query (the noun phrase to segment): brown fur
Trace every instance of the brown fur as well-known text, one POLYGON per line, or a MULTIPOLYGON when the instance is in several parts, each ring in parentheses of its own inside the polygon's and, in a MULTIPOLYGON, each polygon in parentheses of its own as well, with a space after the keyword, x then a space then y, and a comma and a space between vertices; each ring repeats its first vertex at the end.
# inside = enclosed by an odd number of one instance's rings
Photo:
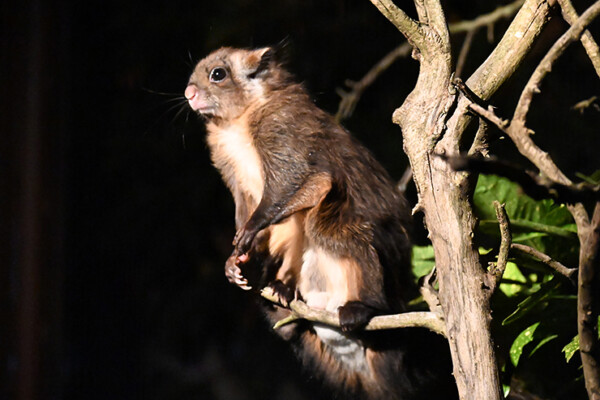
MULTIPOLYGON (((322 326, 301 324, 286 328, 281 335, 294 342, 303 361, 322 374, 328 382, 349 396, 394 399, 422 399, 435 392, 435 398, 448 398, 452 390, 443 389, 450 381, 449 374, 439 381, 440 393, 433 391, 430 385, 436 374, 429 372, 430 366, 408 350, 413 345, 428 347, 422 341, 430 335, 420 333, 416 338, 406 332, 368 334, 357 330, 375 313, 400 312, 415 292, 410 273, 410 245, 407 229, 409 222, 408 206, 385 171, 366 149, 353 139, 332 117, 315 106, 300 84, 293 83, 291 75, 274 60, 272 49, 248 50, 221 48, 197 64, 186 91, 191 107, 206 119, 211 157, 233 194, 236 204, 236 247, 226 266, 226 274, 231 281, 246 289, 251 285, 261 286, 275 280, 300 296, 311 306, 339 312, 341 323, 346 333, 322 326), (262 279, 257 283, 245 278, 258 268, 262 279)), ((288 311, 267 305, 271 319, 278 320, 288 311)))

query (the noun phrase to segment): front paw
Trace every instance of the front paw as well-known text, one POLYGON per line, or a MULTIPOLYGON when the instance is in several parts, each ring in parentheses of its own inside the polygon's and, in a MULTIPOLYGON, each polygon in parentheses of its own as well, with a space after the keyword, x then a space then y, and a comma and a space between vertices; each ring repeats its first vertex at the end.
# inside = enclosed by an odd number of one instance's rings
POLYGON ((338 313, 341 329, 345 332, 355 331, 366 326, 372 317, 376 314, 376 310, 358 301, 351 301, 338 308, 338 313))
POLYGON ((234 254, 229 257, 226 262, 225 267, 225 274, 229 282, 235 284, 239 287, 244 290, 250 290, 253 288, 248 284, 248 280, 242 275, 242 272, 238 265, 237 259, 240 257, 234 254))

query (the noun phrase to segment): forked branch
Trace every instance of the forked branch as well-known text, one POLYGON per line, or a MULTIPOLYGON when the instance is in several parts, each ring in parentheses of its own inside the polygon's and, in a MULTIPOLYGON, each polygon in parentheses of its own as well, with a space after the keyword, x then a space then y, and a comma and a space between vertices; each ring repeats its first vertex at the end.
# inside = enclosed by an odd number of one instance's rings
POLYGON ((514 121, 524 126, 526 117, 529 110, 530 104, 535 93, 539 93, 541 82, 544 78, 551 70, 553 64, 564 52, 569 45, 573 42, 579 40, 585 29, 600 13, 600 1, 596 1, 592 6, 588 8, 554 44, 536 68, 522 93, 516 108, 513 118, 514 121))
MULTIPOLYGON (((336 120, 342 120, 348 118, 353 112, 363 92, 385 71, 399 58, 405 57, 410 54, 412 47, 409 42, 404 42, 387 54, 379 61, 358 81, 347 81, 346 84, 349 90, 339 89, 337 91, 341 98, 336 115, 336 120)), ((465 33, 472 38, 475 33, 482 27, 489 27, 500 20, 512 17, 520 8, 525 0, 518 0, 507 5, 498 7, 493 11, 487 14, 483 14, 475 19, 450 23, 448 27, 449 34, 458 34, 465 33)), ((458 73, 460 62, 457 62, 457 76, 458 73)))
MULTIPOLYGON (((600 50, 596 42, 589 31, 586 30, 582 35, 580 39, 593 65, 597 75, 600 77, 600 50)), ((570 0, 557 0, 561 8, 563 17, 569 24, 574 24, 579 17, 570 0)))

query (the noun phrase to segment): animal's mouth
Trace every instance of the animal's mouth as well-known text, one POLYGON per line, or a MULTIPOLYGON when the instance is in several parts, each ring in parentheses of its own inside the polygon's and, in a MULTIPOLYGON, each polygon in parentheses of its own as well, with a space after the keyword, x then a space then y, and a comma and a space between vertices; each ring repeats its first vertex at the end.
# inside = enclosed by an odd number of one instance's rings
POLYGON ((190 104, 190 105, 195 112, 200 116, 206 117, 210 117, 215 115, 215 107, 209 106, 196 109, 190 104))
POLYGON ((187 86, 185 92, 185 96, 188 101, 189 106, 199 115, 214 115, 216 108, 214 104, 208 101, 207 97, 206 92, 202 90, 197 88, 195 84, 191 84, 187 86))

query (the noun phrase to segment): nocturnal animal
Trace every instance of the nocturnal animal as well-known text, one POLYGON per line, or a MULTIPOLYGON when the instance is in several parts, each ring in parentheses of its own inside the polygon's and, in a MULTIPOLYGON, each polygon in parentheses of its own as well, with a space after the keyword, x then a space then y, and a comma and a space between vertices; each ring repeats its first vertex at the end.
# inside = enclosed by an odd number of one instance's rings
MULTIPOLYGON (((449 363, 448 347, 445 340, 430 332, 415 328, 377 332, 361 330, 374 315, 405 311, 407 303, 416 293, 410 268, 409 206, 388 174, 369 152, 329 115, 314 104, 305 90, 282 65, 275 48, 243 49, 224 47, 213 52, 196 65, 184 93, 189 105, 205 122, 212 161, 221 174, 235 201, 236 232, 233 252, 224 265, 228 280, 244 289, 271 287, 283 304, 300 297, 308 306, 338 313, 341 329, 304 321, 292 323, 279 329, 279 334, 293 345, 304 364, 320 375, 342 399, 447 399, 457 397, 449 363)), ((266 317, 274 322, 290 314, 288 309, 265 302, 266 317)))

